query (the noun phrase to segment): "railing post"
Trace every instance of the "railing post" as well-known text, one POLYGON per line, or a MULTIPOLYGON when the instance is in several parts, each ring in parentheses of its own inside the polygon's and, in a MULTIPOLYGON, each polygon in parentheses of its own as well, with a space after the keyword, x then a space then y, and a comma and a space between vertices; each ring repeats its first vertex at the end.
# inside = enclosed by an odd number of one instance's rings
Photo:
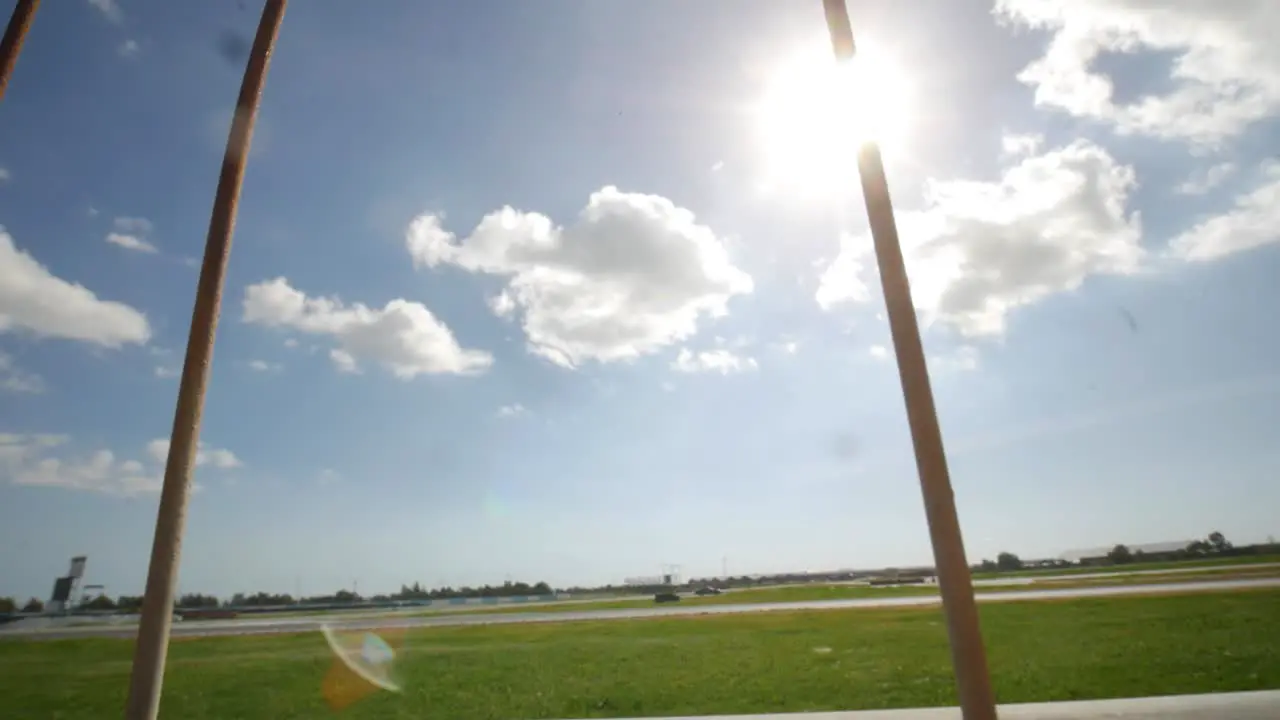
MULTIPOLYGON (((881 155, 876 142, 864 140, 858 152, 858 168, 879 270, 914 449, 948 629, 953 666, 962 714, 965 720, 996 720, 996 711, 971 578, 966 557, 929 376, 881 155)), ((857 51, 845 0, 824 0, 824 9, 837 62, 852 62, 857 51)), ((865 98, 869 104, 877 99, 865 98)))
POLYGON ((288 0, 267 0, 239 92, 215 197, 198 284, 165 470, 126 707, 125 720, 154 720, 158 713, 174 604, 174 596, 193 468, 220 307, 224 279, 235 223, 238 201, 256 115, 274 44, 288 0))

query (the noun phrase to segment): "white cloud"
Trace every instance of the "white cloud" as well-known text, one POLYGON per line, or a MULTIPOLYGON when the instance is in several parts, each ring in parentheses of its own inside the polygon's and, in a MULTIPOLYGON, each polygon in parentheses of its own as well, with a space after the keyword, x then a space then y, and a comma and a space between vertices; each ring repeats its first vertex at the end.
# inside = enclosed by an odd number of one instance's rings
POLYGON ((265 373, 270 372, 280 372, 283 368, 282 364, 267 361, 259 359, 254 359, 247 363, 248 367, 252 370, 265 373))
POLYGON ((12 356, 0 350, 0 392, 23 393, 39 394, 45 390, 44 380, 37 374, 28 372, 17 366, 12 356))
POLYGON ((181 367, 163 366, 156 366, 153 371, 153 372, 156 377, 166 379, 178 377, 181 373, 181 367))
MULTIPOLYGON (((202 442, 198 446, 195 463, 197 467, 207 465, 221 469, 234 469, 242 466, 241 462, 230 450, 211 447, 202 442)), ((147 443, 147 453, 152 460, 162 464, 166 462, 169 450, 170 442, 169 438, 157 438, 147 443)))
MULTIPOLYGON (((1089 274, 1137 272, 1144 257, 1138 214, 1126 215, 1126 201, 1136 181, 1132 169, 1118 164, 1103 148, 1083 140, 1020 160, 996 182, 957 180, 930 182, 925 210, 900 213, 899 218, 915 303, 928 322, 941 321, 970 336, 1003 334, 1009 311, 1058 292, 1076 289, 1089 274)), ((840 302, 863 302, 868 299, 874 261, 869 237, 855 236, 843 240, 841 253, 822 276, 815 299, 827 309, 840 302)))
POLYGON ((1272 162, 1263 167, 1260 181, 1254 189, 1238 197, 1233 208, 1225 212, 1201 221, 1172 240, 1169 249, 1175 257, 1191 261, 1207 261, 1232 253, 1248 250, 1266 244, 1280 242, 1280 162, 1272 162))
POLYGON ((114 231, 107 234, 105 238, 106 242, 129 250, 146 253, 157 253, 157 248, 144 237, 153 230, 153 224, 145 218, 127 217, 116 217, 113 222, 114 231))
POLYGON ((496 413, 498 418, 511 418, 528 414, 527 408, 518 403, 501 406, 496 413))
POLYGON ((319 472, 316 479, 317 483, 323 486, 333 485, 341 480, 341 474, 331 468, 325 468, 319 472))
POLYGON ((1229 162, 1224 162, 1212 166, 1194 175, 1175 187, 1175 193, 1186 195, 1201 195, 1218 186, 1235 172, 1235 165, 1229 162))
POLYGON ((136 236, 117 233, 108 233, 105 239, 106 242, 120 247, 129 250, 146 253, 156 253, 157 249, 154 245, 136 236))
POLYGON ((151 332, 146 315, 123 303, 102 300, 83 286, 65 281, 53 275, 26 252, 19 250, 10 236, 0 228, 0 332, 25 330, 40 336, 77 340, 115 349, 127 343, 144 344, 149 340, 151 332))
POLYGON ((880 360, 887 359, 889 354, 887 348, 882 345, 874 345, 869 348, 869 355, 874 358, 880 360))
POLYGON ((140 50, 139 43, 135 40, 131 39, 127 39, 118 46, 117 51, 118 54, 123 57, 133 57, 137 55, 140 50))
POLYGON ((6 168, 0 167, 0 182, 8 182, 12 178, 10 171, 6 168))
POLYGON ((120 23, 123 19, 123 15, 118 3, 113 0, 88 0, 88 3, 97 10, 105 17, 113 23, 120 23))
POLYGON ((287 338, 283 343, 284 347, 292 349, 298 347, 298 341, 294 338, 287 338))
POLYGON ((672 369, 686 373, 717 372, 724 375, 758 369, 758 363, 754 358, 739 356, 728 350, 721 349, 693 352, 686 348, 682 348, 671 365, 672 369))
POLYGON ((310 297, 290 286, 286 278, 280 277, 247 287, 243 303, 243 321, 333 338, 338 345, 329 354, 340 370, 352 372, 359 370, 359 362, 368 361, 383 364, 401 379, 409 379, 421 374, 475 374, 485 371, 493 362, 492 354, 482 351, 462 348, 446 325, 438 319, 422 304, 401 299, 392 300, 382 309, 371 308, 359 303, 347 305, 338 298, 310 297))
POLYGON ((695 334, 702 318, 724 316, 731 296, 752 292, 752 278, 732 264, 724 243, 710 229, 697 223, 694 214, 659 196, 621 192, 612 186, 594 193, 573 224, 558 227, 546 216, 507 207, 485 216, 467 238, 460 240, 441 226, 441 217, 428 214, 416 218, 407 231, 406 245, 417 266, 453 265, 468 271, 503 276, 507 287, 489 303, 497 315, 520 318, 531 352, 569 368, 590 361, 606 362, 632 359, 652 353, 695 334))
POLYGON ((846 234, 841 236, 839 253, 823 272, 819 281, 819 286, 815 294, 815 299, 819 306, 825 310, 829 310, 841 304, 849 302, 863 303, 870 300, 869 289, 863 278, 869 267, 874 266, 874 258, 867 250, 865 237, 846 234))
POLYGON ((1007 134, 1002 137, 1002 152, 1007 156, 1021 156, 1033 154, 1041 148, 1044 140, 1043 136, 1036 134, 1007 134))
POLYGON ((1119 131, 1214 145, 1280 110, 1280 47, 1274 41, 1275 28, 1280 27, 1280 5, 1272 0, 1183 0, 1157 3, 1150 0, 1079 0, 1057 3, 1040 0, 996 0, 995 15, 1013 24, 1053 31, 1053 36, 1043 56, 1025 68, 1018 78, 1035 88, 1036 105, 1058 108, 1071 114, 1106 122, 1119 131), (1104 53, 1136 54, 1156 51, 1175 55, 1163 84, 1173 86, 1167 92, 1144 95, 1128 103, 1116 103, 1112 78, 1098 72, 1095 63, 1104 53))
MULTIPOLYGON (((111 450, 101 449, 79 457, 60 452, 70 439, 63 435, 19 434, 0 434, 0 472, 16 485, 59 487, 122 496, 159 492, 163 481, 164 456, 155 457, 155 442, 148 445, 149 462, 118 458, 111 450)), ((239 463, 229 451, 217 450, 205 461, 213 467, 224 469, 238 467, 239 463)), ((199 491, 202 487, 196 482, 192 490, 199 491)))

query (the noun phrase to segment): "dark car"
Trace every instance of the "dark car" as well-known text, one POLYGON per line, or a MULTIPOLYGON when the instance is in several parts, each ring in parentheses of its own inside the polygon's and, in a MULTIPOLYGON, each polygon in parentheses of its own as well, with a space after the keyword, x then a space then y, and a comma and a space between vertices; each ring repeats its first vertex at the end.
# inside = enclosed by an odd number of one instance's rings
POLYGON ((659 592, 661 593, 656 593, 654 599, 655 603, 679 602, 681 599, 679 595, 673 592, 659 592))
POLYGON ((695 594, 701 596, 708 596, 719 595, 723 592, 715 587, 706 586, 708 587, 703 587, 695 591, 695 594))

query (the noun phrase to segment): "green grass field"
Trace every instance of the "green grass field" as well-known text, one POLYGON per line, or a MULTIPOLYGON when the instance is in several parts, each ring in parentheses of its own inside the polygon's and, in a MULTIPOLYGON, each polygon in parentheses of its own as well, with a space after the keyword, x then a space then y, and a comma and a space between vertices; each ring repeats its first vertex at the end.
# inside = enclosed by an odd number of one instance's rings
MULTIPOLYGON (((342 713, 347 718, 553 718, 801 711, 955 704, 952 676, 939 608, 792 612, 619 621, 439 628, 410 633, 399 662, 404 693, 374 695, 342 713)), ((996 690, 1001 703, 1280 688, 1280 590, 986 605, 981 610, 996 690)), ((161 716, 189 720, 316 718, 331 716, 318 691, 332 658, 319 634, 178 640, 172 646, 161 716)), ((129 668, 131 643, 117 640, 69 640, 48 642, 0 641, 0 701, 5 717, 70 719, 120 716, 129 668)))

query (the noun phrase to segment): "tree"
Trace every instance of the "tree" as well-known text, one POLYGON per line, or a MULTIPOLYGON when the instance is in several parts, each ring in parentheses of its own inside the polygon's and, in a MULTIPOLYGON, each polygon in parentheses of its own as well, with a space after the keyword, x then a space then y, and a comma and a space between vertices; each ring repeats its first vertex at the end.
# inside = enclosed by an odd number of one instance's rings
POLYGON ((116 606, 114 602, 106 594, 101 594, 96 597, 88 601, 81 604, 81 608, 93 610, 113 610, 116 606))
POLYGON ((1117 544, 1108 554, 1108 559, 1115 564, 1126 564, 1132 561, 1133 557, 1128 547, 1122 544, 1117 544))
POLYGON ((998 554, 996 564, 998 569, 1002 571, 1012 571, 1022 569, 1023 563, 1017 555, 1007 552, 1002 552, 998 554))
POLYGON ((116 601, 116 605, 118 609, 129 611, 140 611, 143 599, 141 596, 120 596, 116 601))
POLYGON ((15 612, 17 608, 15 600, 11 597, 0 597, 0 614, 7 614, 15 612))
POLYGON ((31 597, 22 608, 22 612, 27 613, 38 613, 44 611, 44 603, 37 598, 31 597))
POLYGON ((219 602, 216 596, 209 595, 205 595, 198 593, 188 593, 180 596, 176 602, 176 606, 183 609, 214 608, 218 607, 219 602))
POLYGON ((1232 549, 1232 545, 1221 532, 1215 531, 1208 535, 1208 542, 1214 552, 1222 553, 1232 549))

